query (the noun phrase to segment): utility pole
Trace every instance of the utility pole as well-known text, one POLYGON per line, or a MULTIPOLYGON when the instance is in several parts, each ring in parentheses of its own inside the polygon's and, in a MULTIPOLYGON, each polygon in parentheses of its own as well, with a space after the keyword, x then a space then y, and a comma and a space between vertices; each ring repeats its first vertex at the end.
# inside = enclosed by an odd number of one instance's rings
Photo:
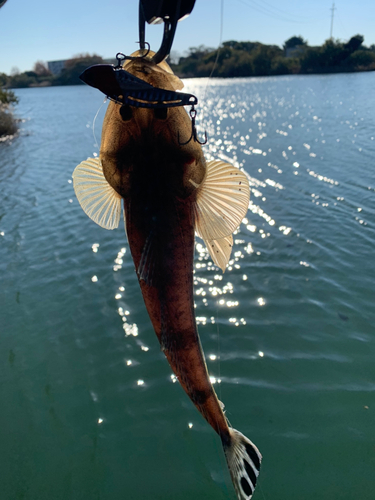
POLYGON ((331 12, 331 25, 330 34, 330 38, 332 41, 333 26, 334 14, 334 10, 336 10, 335 5, 335 3, 333 3, 331 10, 330 8, 331 12))

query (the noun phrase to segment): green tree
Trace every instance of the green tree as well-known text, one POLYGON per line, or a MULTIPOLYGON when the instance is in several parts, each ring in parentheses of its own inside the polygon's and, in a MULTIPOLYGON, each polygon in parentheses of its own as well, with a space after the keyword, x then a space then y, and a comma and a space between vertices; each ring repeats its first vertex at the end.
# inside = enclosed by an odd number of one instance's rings
POLYGON ((284 49, 297 47, 298 46, 307 46, 307 41, 302 38, 304 37, 300 36, 293 36, 284 42, 283 47, 284 49))
POLYGON ((19 101, 13 91, 9 90, 4 90, 0 89, 0 106, 3 105, 3 107, 7 107, 12 104, 17 104, 19 101))
POLYGON ((250 52, 256 49, 260 46, 263 45, 258 42, 244 42, 232 41, 228 41, 223 43, 223 47, 228 47, 237 50, 243 51, 250 52))
POLYGON ((187 56, 180 58, 178 65, 174 65, 173 69, 178 75, 183 77, 206 76, 211 75, 216 59, 215 76, 226 77, 291 74, 304 73, 317 73, 347 71, 360 71, 373 69, 373 59, 371 54, 375 54, 375 44, 368 48, 363 45, 364 39, 362 35, 355 35, 345 43, 338 40, 328 40, 320 47, 309 47, 306 40, 301 36, 293 36, 284 42, 282 51, 281 47, 265 45, 258 42, 238 42, 234 40, 224 41, 219 51, 202 46, 190 48, 187 56), (284 57, 285 50, 288 49, 288 58, 284 57), (291 54, 289 49, 296 49, 291 54))
POLYGON ((343 46, 351 53, 354 52, 358 50, 362 44, 364 40, 364 36, 358 34, 354 36, 343 46))
POLYGON ((331 68, 340 65, 344 59, 348 56, 347 52, 344 49, 346 48, 339 41, 335 41, 329 38, 323 45, 321 49, 321 53, 320 62, 321 66, 327 68, 331 68))
POLYGON ((72 85, 83 84, 79 77, 86 68, 92 65, 99 64, 103 64, 104 62, 102 57, 95 54, 92 55, 88 54, 80 54, 67 61, 66 62, 65 67, 62 71, 61 74, 54 78, 53 85, 72 85))
POLYGON ((321 47, 308 47, 304 52, 304 53, 300 60, 301 62, 301 69, 302 73, 312 73, 321 71, 321 47))
POLYGON ((193 59, 200 59, 207 55, 208 54, 214 51, 214 49, 203 46, 205 45, 201 45, 197 47, 191 47, 189 48, 188 57, 192 58, 193 59))
POLYGON ((51 75, 51 73, 48 68, 48 67, 45 62, 40 61, 38 61, 34 64, 33 71, 37 76, 42 77, 46 77, 51 75))
POLYGON ((296 74, 300 72, 301 68, 300 61, 298 57, 293 58, 292 56, 287 58, 282 56, 281 57, 277 57, 272 60, 271 67, 271 74, 275 75, 296 74))
POLYGON ((271 69, 272 65, 272 61, 275 57, 279 57, 283 55, 283 51, 279 47, 275 46, 269 46, 263 45, 257 49, 256 49, 253 60, 254 75, 264 76, 269 75, 272 73, 271 69))
POLYGON ((0 73, 0 88, 6 86, 9 78, 8 77, 5 73, 0 73))
POLYGON ((14 88, 24 88, 32 86, 30 85, 34 85, 38 82, 37 81, 35 74, 32 72, 24 72, 26 73, 22 73, 16 74, 10 77, 8 84, 9 87, 14 88))
POLYGON ((348 65, 355 69, 359 70, 366 69, 375 70, 375 53, 371 51, 367 50, 357 50, 351 54, 348 58, 348 65))
POLYGON ((238 77, 251 76, 254 74, 253 61, 251 54, 245 51, 237 50, 232 50, 230 56, 224 59, 218 69, 218 76, 227 77, 238 77))

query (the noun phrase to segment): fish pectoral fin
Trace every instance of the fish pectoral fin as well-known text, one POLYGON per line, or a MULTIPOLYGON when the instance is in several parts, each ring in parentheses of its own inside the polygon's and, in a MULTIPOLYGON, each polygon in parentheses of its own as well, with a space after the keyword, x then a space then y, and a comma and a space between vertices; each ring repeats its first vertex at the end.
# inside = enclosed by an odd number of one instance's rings
POLYGON ((230 257, 232 245, 232 233, 238 228, 248 209, 250 194, 249 182, 244 172, 229 164, 219 160, 207 161, 207 172, 206 177, 202 183, 197 189, 197 197, 193 207, 197 234, 203 239, 215 263, 224 271, 230 257))
POLYGON ((250 190, 249 183, 245 174, 237 168, 229 164, 219 160, 207 162, 207 176, 197 190, 197 198, 194 206, 196 226, 196 230, 201 237, 206 240, 217 240, 225 237, 233 233, 240 224, 248 209, 250 194, 250 190))
POLYGON ((80 163, 75 169, 73 173, 73 185, 76 196, 83 210, 92 220, 105 229, 111 230, 118 227, 121 213, 121 197, 110 185, 105 178, 103 173, 100 158, 90 158, 80 163))
POLYGON ((233 241, 232 235, 216 240, 203 240, 214 263, 224 272, 229 261, 233 245, 233 241))

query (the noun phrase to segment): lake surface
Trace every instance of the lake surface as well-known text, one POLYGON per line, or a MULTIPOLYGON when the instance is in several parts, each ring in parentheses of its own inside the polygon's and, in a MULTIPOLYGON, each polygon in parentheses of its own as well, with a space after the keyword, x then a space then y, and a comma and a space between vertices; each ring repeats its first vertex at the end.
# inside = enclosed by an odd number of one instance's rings
MULTIPOLYGON (((375 496, 375 252, 375 77, 374 73, 219 80, 187 80, 185 90, 198 95, 204 115, 197 118, 210 139, 204 150, 207 157, 233 161, 248 173, 252 190, 250 209, 236 236, 232 262, 224 275, 211 265, 208 255, 197 241, 195 280, 196 315, 209 370, 232 425, 255 442, 265 458, 254 500, 373 500, 375 496)), ((84 86, 17 90, 20 102, 15 113, 23 119, 20 136, 9 143, 0 143, 0 403, 0 500, 152 500, 236 499, 218 438, 171 376, 171 371, 159 347, 144 306, 123 228, 108 232, 95 224, 82 212, 73 192, 71 175, 77 163, 99 152, 92 130, 93 120, 104 99, 100 92, 84 86)), ((95 128, 98 143, 106 104, 100 109, 95 128)))

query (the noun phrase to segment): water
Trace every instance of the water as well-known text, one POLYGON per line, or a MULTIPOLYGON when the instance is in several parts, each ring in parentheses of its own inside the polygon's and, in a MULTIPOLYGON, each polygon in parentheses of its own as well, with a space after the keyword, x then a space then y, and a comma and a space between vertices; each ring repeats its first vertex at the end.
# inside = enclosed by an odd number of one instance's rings
MULTIPOLYGON (((196 266, 196 312, 208 367, 232 425, 250 437, 263 453, 264 463, 254 500, 373 499, 375 454, 375 360, 374 307, 375 180, 373 167, 375 154, 374 73, 304 76, 211 81, 205 91, 206 80, 187 80, 186 89, 200 96, 209 142, 205 149, 208 158, 232 159, 248 172, 252 189, 251 209, 235 237, 233 260, 225 275, 210 266, 208 256, 198 243, 196 266)), ((181 390, 159 348, 144 307, 123 229, 106 231, 90 221, 76 202, 70 176, 77 163, 99 151, 90 128, 103 97, 87 86, 16 90, 21 100, 16 113, 24 119, 20 138, 0 145, 0 269, 2 277, 0 295, 1 410, 0 415, 0 499, 5 500, 144 500, 235 499, 219 440, 181 390)), ((101 107, 96 126, 98 142, 105 106, 101 107)))

